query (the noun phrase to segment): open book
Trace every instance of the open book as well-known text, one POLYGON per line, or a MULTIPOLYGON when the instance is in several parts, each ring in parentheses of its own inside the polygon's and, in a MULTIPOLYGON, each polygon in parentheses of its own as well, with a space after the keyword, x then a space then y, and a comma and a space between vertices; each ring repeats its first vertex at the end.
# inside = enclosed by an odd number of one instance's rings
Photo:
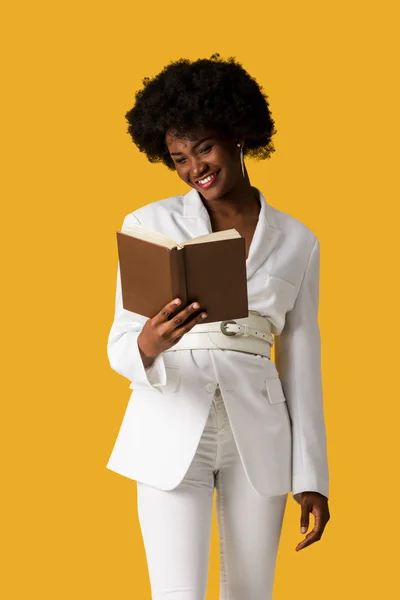
POLYGON ((117 240, 123 304, 124 309, 149 317, 155 316, 165 305, 176 297, 181 298, 182 304, 178 306, 178 311, 195 301, 199 301, 200 307, 199 312, 206 311, 208 315, 201 323, 248 317, 248 306, 245 240, 235 228, 196 237, 180 243, 162 234, 137 225, 124 226, 123 231, 117 232, 117 240))

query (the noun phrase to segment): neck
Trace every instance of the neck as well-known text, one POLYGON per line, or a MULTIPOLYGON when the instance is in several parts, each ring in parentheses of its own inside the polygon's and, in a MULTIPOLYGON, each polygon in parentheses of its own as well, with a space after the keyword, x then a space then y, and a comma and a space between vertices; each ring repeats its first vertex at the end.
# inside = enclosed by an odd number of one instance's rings
POLYGON ((201 195, 203 203, 210 215, 224 219, 233 219, 249 215, 253 216, 259 214, 260 204, 259 195, 257 189, 251 186, 246 172, 246 178, 242 178, 238 184, 222 197, 210 201, 206 199, 201 195))

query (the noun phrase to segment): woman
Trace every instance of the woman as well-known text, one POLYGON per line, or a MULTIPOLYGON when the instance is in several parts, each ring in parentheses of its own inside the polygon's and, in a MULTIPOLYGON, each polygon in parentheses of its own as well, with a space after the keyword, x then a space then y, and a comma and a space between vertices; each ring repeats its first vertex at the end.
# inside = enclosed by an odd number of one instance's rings
POLYGON ((235 228, 245 238, 249 317, 231 322, 201 324, 208 307, 194 304, 181 308, 174 298, 151 319, 123 310, 118 266, 115 316, 107 343, 110 367, 131 381, 132 395, 107 467, 137 482, 138 513, 147 557, 153 599, 203 600, 206 593, 213 492, 216 488, 221 567, 221 599, 265 600, 271 598, 277 552, 288 491, 300 506, 300 532, 307 532, 310 512, 314 515, 314 527, 298 545, 297 551, 319 540, 329 518, 328 497, 328 473, 320 365, 320 340, 318 323, 319 241, 303 223, 269 205, 259 189, 251 185, 244 163, 244 155, 266 160, 274 150, 271 137, 276 133, 267 98, 253 78, 233 59, 224 61, 216 54, 209 59, 176 61, 167 66, 137 93, 134 107, 126 114, 133 141, 151 162, 162 162, 191 188, 187 194, 169 197, 139 208, 125 217, 122 228, 133 223, 164 233, 178 242, 214 231, 235 228), (271 344, 275 342, 275 365, 270 359, 271 344))

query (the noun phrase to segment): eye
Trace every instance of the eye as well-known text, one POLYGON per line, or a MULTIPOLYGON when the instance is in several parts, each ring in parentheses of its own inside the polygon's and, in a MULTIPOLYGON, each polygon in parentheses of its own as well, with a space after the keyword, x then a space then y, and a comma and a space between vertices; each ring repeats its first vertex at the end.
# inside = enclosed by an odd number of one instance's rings
POLYGON ((214 145, 209 145, 205 147, 203 147, 200 151, 201 153, 205 153, 209 151, 213 146, 214 145))
MULTIPOLYGON (((205 153, 209 152, 212 149, 213 145, 213 144, 200 148, 199 153, 205 153)), ((183 157, 183 158, 176 159, 175 161, 177 164, 181 164, 185 162, 186 158, 183 157)))

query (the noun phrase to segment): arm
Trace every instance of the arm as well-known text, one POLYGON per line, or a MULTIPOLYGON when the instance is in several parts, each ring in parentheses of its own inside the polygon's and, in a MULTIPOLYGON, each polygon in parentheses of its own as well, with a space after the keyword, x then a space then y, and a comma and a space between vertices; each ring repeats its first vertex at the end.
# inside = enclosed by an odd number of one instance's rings
MULTIPOLYGON (((137 342, 138 337, 144 325, 148 318, 124 309, 122 305, 122 295, 119 263, 118 262, 117 273, 114 319, 108 336, 107 353, 111 368, 131 381, 131 388, 138 389, 150 389, 166 385, 166 371, 162 354, 158 355, 151 365, 146 368, 143 361, 140 349, 137 342)), ((130 222, 141 224, 134 214, 126 215, 121 229, 130 222)))
POLYGON ((323 407, 323 397, 321 371, 321 344, 318 320, 319 290, 320 249, 317 237, 314 242, 296 301, 292 310, 287 313, 285 325, 281 333, 275 340, 275 361, 280 377, 285 395, 292 424, 292 440, 293 444, 292 465, 292 497, 300 504, 301 491, 317 491, 328 498, 329 482, 325 427, 323 407))

